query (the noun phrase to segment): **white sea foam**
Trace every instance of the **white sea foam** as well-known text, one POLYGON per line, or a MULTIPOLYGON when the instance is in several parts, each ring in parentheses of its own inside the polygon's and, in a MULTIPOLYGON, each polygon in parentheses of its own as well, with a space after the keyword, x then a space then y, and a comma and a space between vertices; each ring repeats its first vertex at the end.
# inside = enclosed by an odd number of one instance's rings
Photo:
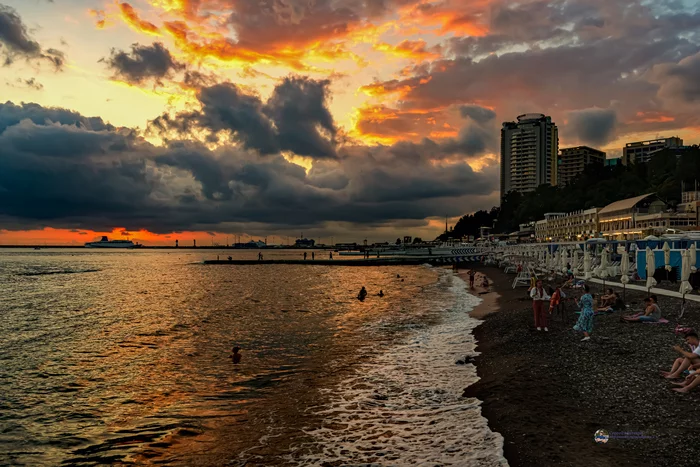
POLYGON ((456 361, 474 353, 475 343, 472 331, 478 322, 466 313, 481 301, 466 292, 466 284, 456 276, 448 276, 450 300, 443 304, 435 304, 443 307, 441 323, 411 332, 410 337, 363 364, 356 374, 329 391, 330 402, 318 411, 325 419, 322 427, 306 431, 312 439, 311 446, 306 445, 294 451, 315 454, 293 455, 289 462, 297 465, 390 466, 426 465, 491 466, 508 466, 503 454, 503 438, 488 429, 486 418, 482 418, 478 399, 461 397, 464 388, 477 381, 476 368, 470 364, 457 366, 456 361))

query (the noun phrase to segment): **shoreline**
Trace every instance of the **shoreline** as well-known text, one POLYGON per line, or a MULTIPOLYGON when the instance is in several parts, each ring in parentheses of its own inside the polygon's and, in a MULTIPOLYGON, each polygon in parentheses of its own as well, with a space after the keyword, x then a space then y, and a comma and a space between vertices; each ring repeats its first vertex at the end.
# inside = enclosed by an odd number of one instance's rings
MULTIPOLYGON (((661 304, 664 315, 671 323, 663 325, 619 323, 619 314, 596 316, 592 341, 580 342, 581 335, 571 330, 577 315, 571 310, 552 322, 549 333, 534 331, 531 303, 523 286, 512 290, 512 277, 495 268, 476 266, 474 270, 487 275, 491 282, 490 293, 478 296, 485 299, 471 316, 483 321, 474 331, 479 355, 475 359, 479 381, 465 389, 464 396, 482 400, 482 414, 488 420, 490 429, 504 437, 504 455, 511 466, 577 465, 630 466, 675 466, 696 465, 700 455, 700 446, 690 440, 697 439, 696 427, 700 418, 700 391, 682 395, 670 390, 670 383, 659 376, 659 370, 670 366, 677 354, 670 348, 683 342, 682 338, 673 334, 680 300, 662 297, 661 304), (612 439, 606 444, 595 444, 594 434, 599 428, 612 432, 641 432, 650 439, 612 439)), ((681 323, 700 329, 700 307, 694 303, 686 305, 687 311, 681 323)), ((644 293, 627 290, 628 311, 638 309, 644 293)), ((599 293, 602 286, 592 284, 592 292, 599 293)))

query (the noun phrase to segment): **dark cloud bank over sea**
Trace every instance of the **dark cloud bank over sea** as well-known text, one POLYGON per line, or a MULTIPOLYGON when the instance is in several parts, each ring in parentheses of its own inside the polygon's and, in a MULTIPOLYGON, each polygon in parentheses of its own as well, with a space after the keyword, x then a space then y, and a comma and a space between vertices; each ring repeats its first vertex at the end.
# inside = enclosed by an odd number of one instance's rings
MULTIPOLYGON (((346 141, 339 143, 339 132, 327 107, 327 81, 316 81, 302 77, 290 77, 280 82, 266 102, 228 82, 199 88, 200 109, 172 115, 162 115, 150 123, 148 132, 162 136, 163 145, 150 144, 137 129, 114 127, 98 117, 86 117, 66 109, 45 107, 35 104, 0 103, 0 219, 4 228, 23 229, 47 226, 104 230, 117 225, 130 229, 144 228, 159 233, 187 230, 239 231, 245 224, 276 230, 322 227, 326 221, 368 226, 397 225, 422 225, 429 216, 458 215, 474 209, 497 189, 497 171, 493 166, 476 173, 467 163, 469 157, 463 154, 459 162, 434 163, 441 158, 464 150, 459 140, 437 143, 431 140, 387 146, 365 146, 346 141), (313 166, 308 171, 282 157, 283 152, 313 159, 313 166), (201 142, 193 134, 206 135, 201 142)), ((469 136, 468 156, 482 155, 490 143, 479 142, 479 131, 469 136)))

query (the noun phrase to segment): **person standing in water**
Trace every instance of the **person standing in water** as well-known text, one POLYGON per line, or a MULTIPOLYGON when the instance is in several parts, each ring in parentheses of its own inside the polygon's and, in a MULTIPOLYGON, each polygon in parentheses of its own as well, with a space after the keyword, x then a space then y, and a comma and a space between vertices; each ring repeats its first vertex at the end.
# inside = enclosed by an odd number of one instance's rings
POLYGON ((329 259, 332 260, 333 260, 333 252, 331 252, 333 251, 329 252, 329 259))
POLYGON ((590 333, 592 332, 595 306, 593 297, 590 293, 590 288, 587 284, 583 286, 584 294, 576 305, 582 310, 576 325, 572 328, 576 331, 583 332, 584 338, 580 341, 586 341, 590 340, 590 333))
POLYGON ((541 331, 544 327, 544 331, 548 331, 547 322, 547 310, 543 304, 551 298, 544 289, 542 280, 537 280, 534 288, 531 289, 530 296, 533 301, 534 320, 537 331, 541 331))
POLYGON ((469 286, 472 290, 474 288, 475 278, 475 272, 474 270, 470 270, 469 273, 469 286))
POLYGON ((365 297, 366 299, 367 293, 366 289, 363 285, 358 295, 358 299, 361 301, 364 301, 365 297))
POLYGON ((304 260, 307 260, 307 252, 304 252, 303 255, 304 260))
POLYGON ((312 252, 311 256, 312 254, 312 260, 315 260, 315 252, 312 252))
POLYGON ((241 354, 239 353, 240 349, 238 346, 234 346, 232 350, 232 355, 231 353, 230 358, 232 358, 232 362, 235 364, 239 364, 241 362, 241 358, 242 358, 241 354))

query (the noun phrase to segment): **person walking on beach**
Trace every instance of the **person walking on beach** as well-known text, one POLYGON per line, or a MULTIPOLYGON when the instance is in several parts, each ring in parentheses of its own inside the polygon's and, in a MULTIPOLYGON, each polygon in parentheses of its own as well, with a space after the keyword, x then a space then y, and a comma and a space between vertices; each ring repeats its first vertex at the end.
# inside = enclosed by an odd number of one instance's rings
POLYGON ((332 250, 329 254, 329 259, 332 260, 333 260, 333 254, 332 250))
POLYGON ((304 260, 307 260, 307 252, 304 252, 303 255, 304 260))
POLYGON ((545 302, 549 301, 551 297, 546 292, 544 289, 542 280, 537 280, 534 288, 531 289, 530 296, 533 301, 534 320, 537 331, 541 331, 544 327, 544 331, 548 331, 547 322, 547 310, 544 305, 545 302))
POLYGON ((312 252, 312 260, 315 260, 315 252, 312 252))
POLYGON ((590 340, 590 333, 592 333, 594 313, 594 300, 590 292, 590 288, 587 284, 583 286, 584 294, 577 304, 581 311, 579 318, 573 329, 584 333, 584 338, 580 341, 586 341, 590 340))

